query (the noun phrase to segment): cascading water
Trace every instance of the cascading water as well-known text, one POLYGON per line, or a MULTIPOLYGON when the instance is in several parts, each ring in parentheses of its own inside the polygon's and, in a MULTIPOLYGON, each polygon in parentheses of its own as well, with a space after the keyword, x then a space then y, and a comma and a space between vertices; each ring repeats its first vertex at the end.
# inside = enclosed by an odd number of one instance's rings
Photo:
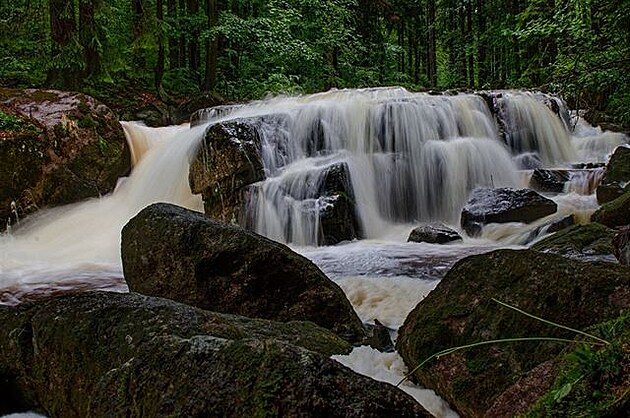
POLYGON ((40 212, 23 221, 11 234, 0 236, 0 302, 15 303, 23 295, 30 293, 38 294, 76 288, 120 288, 124 291, 120 254, 120 231, 127 221, 143 208, 154 202, 169 202, 203 212, 201 199, 190 192, 187 175, 189 160, 203 134, 203 127, 190 130, 187 126, 152 129, 137 124, 123 123, 132 147, 139 157, 130 177, 121 180, 113 194, 105 197, 40 212), (147 141, 148 130, 152 139, 147 141))
POLYGON ((372 239, 382 236, 395 224, 437 220, 456 225, 462 207, 472 189, 480 186, 501 187, 526 186, 517 172, 525 157, 536 162, 536 167, 570 163, 576 155, 565 123, 532 94, 519 92, 501 92, 493 97, 501 119, 496 121, 482 96, 474 94, 440 96, 409 92, 400 88, 335 91, 305 97, 276 99, 250 106, 233 106, 202 112, 199 116, 215 122, 223 118, 252 118, 262 140, 261 153, 266 179, 250 188, 246 225, 257 232, 277 240, 298 245, 314 245, 322 242, 321 213, 328 209, 338 195, 325 192, 327 177, 332 169, 344 171, 348 190, 337 191, 351 196, 361 236, 372 239), (496 125, 502 126, 503 139, 496 125))

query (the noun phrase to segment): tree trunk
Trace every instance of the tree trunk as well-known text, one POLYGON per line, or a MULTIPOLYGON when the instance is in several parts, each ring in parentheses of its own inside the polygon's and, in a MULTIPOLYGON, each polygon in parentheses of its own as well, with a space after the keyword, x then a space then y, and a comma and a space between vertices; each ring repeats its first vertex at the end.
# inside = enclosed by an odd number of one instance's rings
MULTIPOLYGON (((178 43, 179 39, 175 36, 176 30, 172 30, 169 34, 169 69, 179 68, 179 45, 178 43)), ((168 16, 171 20, 171 21, 175 22, 177 18, 177 4, 176 0, 167 0, 167 6, 168 16)))
POLYGON ((428 46, 427 69, 427 76, 431 87, 437 87, 437 68, 436 45, 435 15, 435 0, 427 0, 427 28, 428 37, 427 42, 428 46))
POLYGON ((140 71, 145 68, 146 59, 143 52, 139 45, 141 42, 140 40, 144 33, 144 9, 143 0, 132 0, 132 20, 133 24, 132 33, 133 37, 132 56, 132 61, 137 71, 140 71))
MULTIPOLYGON (((190 31, 191 37, 189 44, 189 58, 190 68, 195 72, 199 71, 200 67, 200 53, 199 38, 200 34, 197 28, 193 27, 190 31)), ((191 17, 196 16, 199 12, 199 0, 188 0, 188 12, 191 17)))
MULTIPOLYGON (((165 100, 164 93, 162 87, 162 81, 164 73, 165 58, 164 43, 164 35, 160 32, 157 40, 158 44, 158 48, 157 59, 154 73, 154 77, 155 89, 159 97, 165 100)), ((163 21, 163 0, 156 0, 156 17, 158 25, 162 25, 163 21)))
MULTIPOLYGON (((207 39, 205 44, 206 50, 206 60, 204 84, 204 90, 209 91, 213 91, 216 87, 217 73, 218 47, 218 36, 212 39, 207 39)), ((206 11, 208 27, 210 28, 215 26, 218 21, 218 7, 217 0, 206 0, 206 11)))
POLYGON ((100 72, 99 31, 96 25, 95 16, 95 11, 100 5, 100 0, 80 0, 79 5, 79 23, 80 39, 83 50, 83 54, 85 63, 84 78, 91 78, 97 76, 100 72))
POLYGON ((60 86, 61 88, 72 89, 78 86, 79 69, 77 63, 71 62, 63 62, 69 55, 67 50, 71 47, 71 43, 76 34, 75 6, 73 0, 50 0, 49 4, 50 26, 52 43, 53 63, 48 71, 47 78, 47 84, 60 86))

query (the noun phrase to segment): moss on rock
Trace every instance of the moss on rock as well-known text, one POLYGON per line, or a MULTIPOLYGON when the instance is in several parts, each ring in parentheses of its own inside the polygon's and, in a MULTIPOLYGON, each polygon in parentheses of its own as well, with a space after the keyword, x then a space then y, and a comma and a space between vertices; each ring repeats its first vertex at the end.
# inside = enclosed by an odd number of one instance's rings
POLYGON ((615 231, 599 223, 592 223, 585 225, 574 225, 559 231, 550 236, 543 239, 532 245, 531 249, 538 251, 557 254, 578 259, 606 259, 610 261, 614 261, 614 250, 612 244, 612 240, 615 235, 615 231))
MULTIPOLYGON (((445 349, 483 341, 505 338, 547 336, 566 338, 574 338, 571 332, 550 326, 501 306, 490 299, 495 298, 541 317, 579 329, 616 317, 621 310, 630 308, 630 268, 606 262, 582 262, 551 254, 545 254, 530 250, 499 250, 487 254, 465 258, 456 264, 439 284, 409 315, 400 330, 397 348, 408 367, 412 368, 433 354, 445 349)), ((484 416, 499 396, 540 364, 556 356, 565 346, 560 343, 533 341, 484 346, 441 357, 415 373, 414 378, 446 399, 460 413, 467 416, 484 416)), ((535 401, 535 397, 523 403, 530 405, 535 401)))
POLYGON ((329 331, 309 323, 278 323, 204 311, 168 300, 133 294, 94 292, 58 298, 54 300, 0 310, 0 377, 13 376, 10 393, 18 394, 22 406, 42 410, 49 416, 79 417, 88 416, 305 416, 430 416, 408 396, 392 387, 358 375, 329 358, 330 354, 347 352, 351 347, 329 331), (29 330, 19 334, 16 329, 29 330))
POLYGON ((611 228, 619 227, 630 224, 630 189, 623 194, 615 199, 604 204, 592 215, 591 220, 605 225, 611 228))

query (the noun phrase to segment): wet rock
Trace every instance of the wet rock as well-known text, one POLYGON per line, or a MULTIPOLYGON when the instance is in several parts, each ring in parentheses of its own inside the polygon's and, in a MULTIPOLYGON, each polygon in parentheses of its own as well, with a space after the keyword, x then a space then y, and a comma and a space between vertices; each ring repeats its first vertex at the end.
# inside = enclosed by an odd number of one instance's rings
POLYGON ((94 292, 63 297, 46 302, 12 308, 0 307, 0 376, 5 377, 16 397, 5 401, 9 408, 25 407, 42 411, 49 416, 77 417, 92 416, 288 416, 430 416, 404 392, 355 373, 329 358, 332 353, 347 352, 350 346, 332 333, 307 322, 278 323, 204 311, 168 300, 133 294, 94 292))
POLYGON ((462 210, 461 217, 461 226, 467 234, 473 236, 478 234, 483 226, 490 223, 498 223, 517 222, 528 223, 556 212, 557 206, 555 202, 542 196, 533 190, 504 188, 495 189, 485 188, 478 188, 473 191, 469 200, 462 210))
POLYGON ((626 266, 630 265, 630 225, 620 229, 615 236, 612 241, 614 255, 618 259, 619 263, 626 266))
POLYGON ((591 221, 600 223, 612 228, 621 227, 630 224, 630 189, 622 195, 613 200, 606 203, 596 210, 591 217, 591 221))
MULTIPOLYGON (((605 262, 583 262, 530 250, 499 250, 487 254, 469 257, 458 262, 438 285, 408 316, 400 330, 396 346, 408 367, 412 368, 433 354, 445 349, 483 341, 506 338, 546 336, 574 339, 574 333, 538 321, 493 302, 494 298, 540 317, 578 329, 617 317, 621 311, 630 307, 630 271, 627 267, 605 262)), ((463 416, 489 416, 489 410, 500 397, 518 381, 547 360, 552 359, 565 348, 564 344, 542 341, 489 345, 461 351, 435 359, 413 374, 416 381, 440 394, 463 416)), ((535 393, 525 391, 526 404, 531 405, 536 399, 535 393)), ((513 409, 506 415, 511 416, 516 413, 513 409)))
POLYGON ((281 321, 308 320, 333 331, 350 342, 360 342, 366 335, 359 319, 341 289, 329 279, 311 262, 284 245, 238 227, 220 223, 201 214, 168 204, 154 204, 143 210, 126 224, 122 232, 122 258, 124 275, 130 289, 143 294, 164 297, 212 311, 231 313, 249 317, 271 319, 281 321))
POLYGON ((16 215, 21 217, 45 206, 56 206, 106 194, 113 190, 119 178, 130 171, 130 153, 122 129, 115 116, 107 107, 90 97, 79 93, 34 89, 20 90, 0 88, 0 118, 15 121, 11 126, 3 124, 0 133, 0 220, 16 215))
POLYGON ((262 163, 260 156, 260 138, 253 121, 242 119, 233 121, 215 124, 208 128, 201 146, 190 168, 189 180, 192 192, 203 196, 206 215, 226 223, 237 223, 244 224, 244 205, 248 186, 264 178, 262 163))
POLYGON ((210 107, 205 108, 201 108, 192 113, 190 117, 190 123, 191 127, 193 127, 207 122, 212 119, 229 115, 230 113, 243 107, 245 105, 239 104, 234 104, 230 105, 228 104, 226 105, 221 105, 210 107))
POLYGON ((600 184, 596 190, 597 200, 601 204, 614 200, 624 194, 624 191, 630 191, 630 147, 622 146, 617 147, 606 166, 605 172, 600 184))
POLYGON ((533 173, 529 185, 531 189, 541 192, 559 193, 563 192, 566 183, 569 181, 570 175, 567 170, 553 170, 536 168, 533 173))
POLYGON ((576 224, 575 215, 571 214, 562 218, 551 223, 547 229, 547 232, 557 232, 576 224))
POLYGON ((442 244, 455 241, 461 241, 462 237, 454 230, 440 223, 431 223, 419 226, 413 229, 410 234, 407 241, 410 242, 425 242, 435 244, 442 244))
POLYGON ((538 251, 557 254, 575 259, 590 260, 607 260, 614 261, 613 253, 612 240, 615 234, 615 231, 597 223, 592 223, 585 225, 576 225, 563 229, 548 237, 532 245, 531 249, 538 251))
POLYGON ((326 172, 319 200, 321 203, 321 208, 319 212, 320 230, 320 244, 333 245, 343 241, 348 241, 361 238, 359 223, 356 214, 356 207, 350 178, 347 165, 346 163, 340 163, 331 166, 326 172))
POLYGON ((205 92, 189 99, 177 106, 177 109, 174 116, 178 124, 189 121, 191 122, 191 126, 195 126, 198 123, 193 123, 194 116, 200 110, 224 105, 225 100, 215 92, 205 92))

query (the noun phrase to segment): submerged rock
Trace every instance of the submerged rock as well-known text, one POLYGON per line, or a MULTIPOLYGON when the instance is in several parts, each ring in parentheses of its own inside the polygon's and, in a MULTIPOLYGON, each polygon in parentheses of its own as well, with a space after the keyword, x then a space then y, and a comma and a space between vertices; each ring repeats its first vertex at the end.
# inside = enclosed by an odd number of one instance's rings
POLYGON ((597 199, 600 204, 612 201, 624 194, 624 191, 630 191, 630 147, 624 146, 618 146, 608 162, 601 182, 596 191, 597 199))
POLYGON ((60 298, 46 302, 14 308, 0 307, 0 379, 9 390, 2 395, 6 412, 29 408, 43 411, 49 416, 77 417, 92 416, 311 416, 431 416, 409 396, 387 384, 380 383, 355 373, 329 358, 330 354, 349 351, 349 345, 332 333, 307 322, 278 323, 204 311, 168 300, 133 294, 94 292, 60 298))
POLYGON ((612 228, 622 227, 630 224, 630 189, 623 194, 615 199, 604 204, 591 216, 591 220, 605 225, 612 228))
POLYGON ((544 197, 533 190, 504 188, 495 189, 485 188, 478 188, 473 191, 469 200, 462 210, 461 217, 461 226, 467 234, 472 236, 477 235, 483 226, 490 223, 499 223, 516 222, 529 223, 538 219, 555 213, 557 209, 557 204, 551 200, 544 197))
POLYGON ((442 244, 455 241, 461 241, 462 237, 454 230, 440 223, 431 223, 419 226, 413 229, 410 234, 407 241, 410 242, 425 242, 435 244, 442 244))
MULTIPOLYGON (((546 336, 573 339, 576 335, 569 331, 548 325, 493 302, 494 298, 545 319, 578 329, 617 317, 620 311, 630 308, 630 268, 613 263, 576 261, 553 254, 545 254, 530 250, 499 250, 487 254, 469 257, 458 262, 438 285, 410 314, 401 328, 396 346, 408 367, 412 368, 433 354, 446 349, 484 341, 505 338, 546 336)), ((553 358, 565 348, 565 344, 545 341, 532 341, 489 345, 460 351, 434 359, 414 374, 414 379, 441 395, 463 416, 487 416, 495 401, 522 378, 527 377, 536 367, 553 358)), ((553 382, 553 378, 537 380, 542 387, 540 391, 523 391, 519 406, 515 403, 507 415, 512 416, 522 412, 553 382)))
POLYGON ((236 120, 215 124, 208 128, 201 146, 190 167, 189 182, 193 193, 202 195, 206 214, 225 223, 241 223, 244 216, 243 210, 248 186, 264 178, 262 163, 260 156, 260 138, 254 125, 249 120, 236 120))
POLYGON ((122 258, 124 275, 130 289, 143 294, 164 297, 212 311, 231 313, 249 317, 271 319, 281 321, 308 320, 329 329, 351 342, 360 342, 366 335, 360 320, 341 289, 310 261, 281 244, 236 226, 223 224, 192 211, 164 203, 149 206, 128 222, 122 230, 122 258))
POLYGON ((98 197, 113 190, 119 177, 126 175, 130 169, 130 153, 122 128, 111 110, 91 97, 78 93, 36 89, 18 90, 0 88, 0 118, 12 122, 0 124, 0 216, 0 221, 10 217, 21 217, 45 206, 54 206, 71 203, 91 197, 98 197))
POLYGON ((598 260, 607 259, 614 262, 612 241, 615 231, 597 223, 592 223, 585 225, 574 225, 561 230, 550 236, 543 239, 532 245, 531 249, 538 251, 557 254, 575 259, 590 260, 598 260))

